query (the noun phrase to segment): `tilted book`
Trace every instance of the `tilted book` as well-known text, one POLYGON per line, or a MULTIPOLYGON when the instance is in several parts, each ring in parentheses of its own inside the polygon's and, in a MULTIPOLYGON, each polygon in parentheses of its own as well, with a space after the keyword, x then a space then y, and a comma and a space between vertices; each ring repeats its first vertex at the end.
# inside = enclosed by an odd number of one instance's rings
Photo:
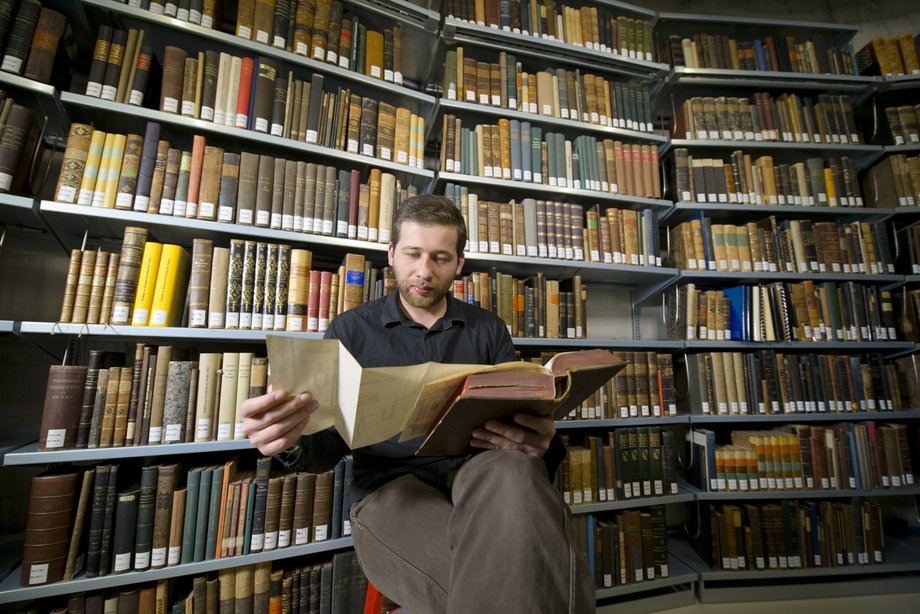
POLYGON ((302 433, 307 436, 333 426, 352 449, 386 440, 401 433, 401 442, 423 436, 427 438, 416 454, 431 455, 463 454, 468 450, 471 431, 491 419, 506 420, 520 412, 562 418, 625 366, 626 362, 602 349, 559 353, 545 366, 522 361, 491 365, 445 364, 430 362, 413 366, 363 368, 338 340, 320 340, 268 335, 267 345, 275 388, 292 392, 311 391, 320 404, 302 433))

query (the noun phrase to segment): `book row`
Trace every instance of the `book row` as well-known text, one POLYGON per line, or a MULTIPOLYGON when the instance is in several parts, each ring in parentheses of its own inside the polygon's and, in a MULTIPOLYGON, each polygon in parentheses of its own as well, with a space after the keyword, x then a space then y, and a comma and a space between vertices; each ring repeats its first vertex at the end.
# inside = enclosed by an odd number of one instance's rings
POLYGON ((467 225, 469 238, 466 251, 473 253, 488 253, 642 266, 661 266, 657 213, 649 209, 640 211, 610 207, 602 211, 597 204, 587 209, 581 204, 525 198, 520 201, 500 202, 482 200, 465 186, 447 183, 445 187, 445 195, 453 200, 461 211, 467 225))
POLYGON ((351 478, 350 460, 342 460, 334 470, 319 474, 293 473, 271 477, 271 457, 259 457, 253 469, 240 469, 236 457, 221 464, 185 469, 178 463, 137 467, 129 465, 100 465, 83 471, 44 474, 33 478, 27 518, 21 582, 25 587, 72 579, 82 573, 88 578, 243 555, 343 537, 350 534, 350 523, 343 520, 344 491, 351 478))
POLYGON ((149 122, 144 137, 101 132, 83 124, 72 124, 55 193, 58 202, 161 214, 181 218, 190 218, 372 241, 389 242, 393 213, 398 203, 417 192, 414 186, 404 187, 394 175, 371 168, 364 184, 358 171, 248 152, 234 153, 208 144, 202 135, 194 135, 191 151, 172 146, 168 140, 159 138, 159 124, 149 122))
POLYGON ((677 494, 676 456, 675 437, 672 431, 655 426, 647 427, 630 427, 609 432, 604 436, 585 436, 581 442, 576 443, 574 437, 562 436, 568 453, 561 466, 556 482, 566 503, 573 506, 584 504, 677 494))
POLYGON ((327 556, 313 556, 227 568, 206 574, 160 580, 156 582, 141 582, 124 588, 75 593, 62 598, 41 600, 39 607, 58 607, 67 612, 93 614, 116 612, 124 614, 147 614, 153 612, 168 612, 172 614, 191 614, 222 611, 273 612, 284 614, 361 611, 366 595, 367 581, 353 551, 348 550, 327 556))
POLYGON ((903 154, 890 155, 871 167, 865 175, 863 183, 867 202, 870 206, 888 208, 915 206, 920 202, 920 155, 907 157, 903 154))
POLYGON ((920 36, 906 32, 893 37, 874 37, 855 55, 860 74, 864 74, 889 76, 911 74, 920 74, 920 36))
POLYGON ((843 413, 905 410, 911 408, 902 398, 901 373, 895 365, 885 362, 880 354, 849 355, 787 354, 770 350, 760 350, 753 352, 709 352, 686 355, 686 362, 689 391, 681 407, 692 413, 724 415, 843 413))
POLYGON ((692 271, 717 271, 861 274, 890 274, 895 272, 895 264, 885 224, 822 222, 815 222, 806 219, 777 221, 774 216, 742 225, 712 224, 711 219, 700 213, 670 229, 669 266, 692 271))
POLYGON ((853 103, 848 95, 821 94, 814 98, 785 93, 775 96, 768 92, 757 92, 746 98, 714 97, 693 97, 682 102, 675 115, 672 133, 676 137, 701 140, 841 144, 859 144, 864 142, 853 115, 853 103))
POLYGON ((815 282, 808 280, 798 283, 776 283, 759 286, 738 286, 724 289, 704 290, 691 283, 670 291, 666 321, 669 339, 693 341, 794 341, 799 342, 892 341, 900 338, 891 294, 874 286, 865 286, 851 282, 815 282))
POLYGON ((399 85, 403 85, 403 46, 402 29, 398 23, 381 31, 370 29, 357 15, 345 10, 342 3, 337 0, 276 0, 270 2, 252 0, 238 3, 235 34, 242 38, 259 42, 319 61, 399 85))
POLYGON ((884 110, 894 145, 913 144, 920 143, 920 105, 902 105, 900 106, 886 107, 884 110))
POLYGON ((900 270, 906 273, 915 275, 920 274, 920 227, 911 225, 899 230, 898 240, 902 246, 899 255, 899 262, 900 270))
POLYGON ((769 155, 755 157, 740 150, 732 152, 728 160, 722 158, 691 156, 686 148, 677 148, 674 152, 674 172, 675 200, 686 203, 713 203, 839 207, 861 207, 865 205, 855 166, 851 158, 844 156, 837 158, 811 158, 795 163, 780 163, 769 155))
MULTIPOLYGON (((62 39, 70 34, 67 18, 62 14, 45 6, 38 0, 14 0, 7 3, 3 15, 0 19, 0 51, 2 55, 0 70, 41 82, 48 82, 52 75, 59 46, 62 39)), ((67 45, 73 44, 68 40, 67 45)))
POLYGON ((490 63, 467 56, 465 48, 459 46, 446 52, 443 81, 443 95, 448 99, 610 127, 648 132, 652 131, 651 109, 648 90, 592 74, 583 74, 581 70, 547 69, 535 73, 526 71, 514 55, 501 51, 498 63, 490 63))
POLYGON ((676 67, 801 73, 847 75, 858 75, 852 46, 848 44, 818 48, 812 40, 799 41, 793 36, 768 36, 751 40, 738 40, 727 35, 699 33, 688 37, 673 34, 668 37, 661 50, 662 60, 676 67))
POLYGON ((185 22, 192 23, 208 28, 215 28, 215 23, 219 25, 221 21, 221 4, 215 0, 193 0, 179 2, 163 0, 128 0, 126 5, 143 9, 158 15, 166 15, 185 22))
POLYGON ((467 22, 531 36, 562 42, 633 59, 653 61, 652 24, 650 19, 637 18, 616 14, 613 8, 588 6, 578 7, 537 0, 512 0, 506 4, 497 0, 476 0, 472 1, 449 0, 444 7, 444 14, 467 22))
POLYGON ((261 56, 255 58, 235 56, 214 50, 199 52, 195 58, 176 46, 167 46, 164 51, 163 80, 158 108, 162 111, 226 126, 255 131, 350 153, 373 157, 419 168, 423 168, 424 119, 405 107, 399 107, 340 87, 335 91, 325 91, 323 74, 314 73, 309 80, 298 80, 290 69, 285 75, 274 59, 261 56))
POLYGON ((697 548, 701 556, 714 570, 776 570, 882 564, 884 543, 882 511, 878 504, 864 499, 855 498, 846 502, 785 500, 770 504, 707 504, 701 521, 702 528, 697 548))
POLYGON ((265 393, 267 387, 268 360, 248 352, 201 353, 190 357, 186 349, 173 346, 152 346, 138 342, 131 363, 122 352, 91 350, 86 366, 70 365, 51 365, 49 372, 38 442, 38 450, 118 447, 155 444, 245 439, 237 409, 242 400, 265 393))
POLYGON ((154 81, 159 75, 159 65, 156 60, 149 35, 142 29, 131 28, 127 30, 112 27, 102 23, 98 29, 87 79, 85 95, 116 102, 141 106, 149 86, 156 85, 151 80, 151 72, 155 74, 154 81))
POLYGON ((512 119, 499 119, 497 125, 482 124, 465 128, 461 119, 451 114, 445 114, 443 125, 440 170, 468 175, 532 183, 576 190, 586 190, 653 198, 661 198, 657 147, 653 145, 632 144, 585 135, 569 140, 561 133, 545 132, 538 126, 512 119))
POLYGON ((40 138, 39 125, 32 110, 26 106, 15 102, 5 90, 0 89, 0 193, 31 194, 30 184, 34 170, 33 159, 38 159, 43 143, 40 138))
POLYGON ((906 426, 902 424, 840 423, 829 427, 801 425, 792 425, 770 431, 732 431, 730 444, 715 444, 715 433, 707 429, 695 429, 686 436, 693 446, 696 465, 687 477, 697 486, 710 492, 735 491, 872 489, 912 487, 914 483, 906 426))
POLYGON ((589 572, 593 577, 598 588, 607 588, 666 578, 670 575, 668 560, 666 515, 664 505, 653 505, 641 510, 628 510, 600 515, 588 514, 575 516, 573 524, 575 539, 579 549, 587 558, 589 572))

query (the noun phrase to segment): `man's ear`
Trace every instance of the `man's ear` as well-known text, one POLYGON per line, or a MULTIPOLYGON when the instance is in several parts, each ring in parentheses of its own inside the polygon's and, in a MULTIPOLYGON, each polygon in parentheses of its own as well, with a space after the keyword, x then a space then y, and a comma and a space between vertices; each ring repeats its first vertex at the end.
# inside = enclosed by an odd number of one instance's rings
POLYGON ((395 249, 394 245, 391 241, 388 245, 388 262, 389 266, 394 266, 394 249, 395 249))
POLYGON ((465 263, 465 256, 461 255, 458 261, 457 269, 456 270, 455 275, 459 276, 462 270, 465 263))

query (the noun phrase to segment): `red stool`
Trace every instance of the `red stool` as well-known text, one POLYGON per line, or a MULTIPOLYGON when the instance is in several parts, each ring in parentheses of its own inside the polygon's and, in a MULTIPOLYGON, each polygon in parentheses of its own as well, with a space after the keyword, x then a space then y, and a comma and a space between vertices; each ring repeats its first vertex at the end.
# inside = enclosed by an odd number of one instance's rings
POLYGON ((364 610, 364 614, 386 614, 399 611, 404 611, 401 607, 394 604, 389 600, 368 580, 367 587, 365 605, 364 610))

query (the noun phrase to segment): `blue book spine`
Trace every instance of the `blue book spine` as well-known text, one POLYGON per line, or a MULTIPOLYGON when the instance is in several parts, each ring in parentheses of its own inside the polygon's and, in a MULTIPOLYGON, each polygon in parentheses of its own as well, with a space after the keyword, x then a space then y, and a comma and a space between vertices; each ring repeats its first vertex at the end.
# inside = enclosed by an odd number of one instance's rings
POLYGON ((766 67, 763 45, 761 39, 755 39, 753 43, 754 47, 757 65, 757 70, 763 71, 766 70, 765 65, 766 67))

